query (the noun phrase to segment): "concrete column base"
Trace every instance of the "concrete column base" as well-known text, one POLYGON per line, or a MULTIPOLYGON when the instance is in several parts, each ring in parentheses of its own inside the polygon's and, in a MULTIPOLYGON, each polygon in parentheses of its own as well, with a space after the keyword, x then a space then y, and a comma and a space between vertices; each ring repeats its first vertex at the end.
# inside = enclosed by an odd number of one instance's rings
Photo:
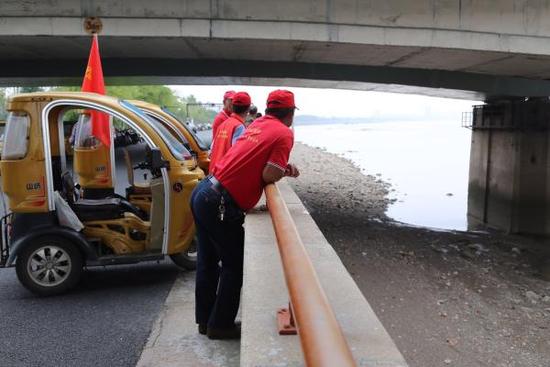
POLYGON ((550 103, 547 99, 533 100, 502 101, 474 107, 474 116, 470 162, 468 213, 468 222, 471 229, 487 227, 514 233, 550 235, 549 215, 550 207, 550 191, 547 184, 550 172, 549 167, 549 151, 550 103))

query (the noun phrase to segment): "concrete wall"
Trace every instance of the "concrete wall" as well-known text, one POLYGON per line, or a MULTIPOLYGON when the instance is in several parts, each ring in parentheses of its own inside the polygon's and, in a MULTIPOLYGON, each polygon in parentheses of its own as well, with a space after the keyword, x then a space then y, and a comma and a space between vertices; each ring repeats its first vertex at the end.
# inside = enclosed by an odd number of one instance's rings
MULTIPOLYGON (((282 0, 277 2, 252 0, 198 0, 190 1, 170 0, 153 2, 121 0, 27 0, 0 3, 2 33, 11 35, 36 34, 81 34, 80 17, 96 16, 117 21, 106 23, 105 34, 123 36, 197 36, 256 39, 287 39, 309 41, 325 41, 392 46, 414 46, 545 55, 550 55, 550 46, 546 40, 550 35, 550 25, 546 20, 550 15, 550 4, 542 1, 486 0, 474 1, 422 0, 410 1, 400 0, 374 1, 352 0, 282 0), (22 22, 17 19, 35 18, 34 22, 22 22)), ((443 55, 435 51, 421 52, 396 62, 402 66, 413 67, 437 62, 443 55)), ((484 64, 495 56, 487 54, 479 63, 484 64)), ((322 46, 318 53, 323 54, 322 46)))
POLYGON ((528 233, 541 233, 546 234, 550 233, 548 226, 550 199, 548 192, 548 177, 549 173, 548 156, 548 142, 549 137, 547 132, 529 133, 524 132, 518 137, 519 143, 519 154, 517 166, 519 171, 519 175, 516 179, 517 190, 516 197, 516 206, 513 231, 528 233))
MULTIPOLYGON (((381 0, 375 1, 353 0, 281 0, 276 2, 251 0, 169 0, 153 2, 138 0, 28 0, 26 1, 3 1, 0 5, 0 11, 3 16, 14 17, 36 16, 43 17, 78 17, 89 16, 135 18, 174 18, 248 20, 325 23, 352 25, 364 25, 391 28, 436 29, 448 31, 452 30, 509 35, 546 37, 550 36, 550 24, 546 21, 550 16, 550 5, 547 1, 511 0, 475 0, 471 1, 423 0, 410 1, 402 0, 381 0)), ((508 51, 510 46, 522 47, 511 43, 501 43, 501 51, 508 51)), ((413 36, 401 42, 414 42, 413 36)), ((481 44, 484 40, 476 40, 481 44)))
POLYGON ((474 228, 481 225, 486 222, 486 209, 487 187, 489 163, 490 139, 491 135, 489 130, 479 130, 471 135, 471 144, 469 174, 468 199, 468 208, 467 210, 469 227, 474 228))
POLYGON ((472 133, 472 143, 470 161, 470 176, 468 210, 468 214, 470 218, 486 224, 490 227, 512 231, 513 205, 515 201, 516 178, 517 172, 515 163, 518 153, 515 142, 516 138, 515 133, 506 131, 484 130, 479 130, 472 133))
POLYGON ((485 226, 514 233, 550 234, 550 192, 548 186, 550 172, 549 131, 550 120, 546 117, 548 101, 529 103, 520 103, 508 109, 500 117, 509 127, 499 128, 473 129, 471 150, 468 207, 469 228, 477 228, 485 226), (516 119, 516 127, 509 123, 516 119))

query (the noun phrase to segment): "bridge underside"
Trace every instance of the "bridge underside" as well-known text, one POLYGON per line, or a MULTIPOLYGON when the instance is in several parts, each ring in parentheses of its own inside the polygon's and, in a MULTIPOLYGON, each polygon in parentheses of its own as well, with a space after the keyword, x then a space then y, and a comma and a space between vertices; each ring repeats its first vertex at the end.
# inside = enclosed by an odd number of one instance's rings
MULTIPOLYGON (((234 39, 218 39, 183 37, 136 37, 107 35, 100 38, 100 47, 103 60, 104 73, 109 84, 232 84, 277 85, 383 91, 480 100, 504 96, 550 96, 550 68, 550 57, 539 55, 535 56, 466 50, 436 48, 282 40, 234 39)), ((81 83, 90 43, 90 36, 0 36, 0 86, 43 85, 77 85, 81 83)))

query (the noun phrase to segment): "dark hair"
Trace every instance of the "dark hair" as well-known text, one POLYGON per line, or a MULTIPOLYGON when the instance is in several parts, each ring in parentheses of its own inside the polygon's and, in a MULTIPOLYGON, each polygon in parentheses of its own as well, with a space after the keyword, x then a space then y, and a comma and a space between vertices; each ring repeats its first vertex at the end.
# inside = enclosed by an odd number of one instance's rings
POLYGON ((265 112, 266 114, 271 115, 279 119, 281 119, 285 118, 289 115, 294 112, 294 108, 266 108, 265 112))
POLYGON ((249 112, 251 114, 256 114, 257 112, 257 107, 253 105, 252 105, 249 112))
POLYGON ((234 105, 233 106, 233 112, 237 114, 241 114, 247 111, 248 110, 250 106, 234 105))

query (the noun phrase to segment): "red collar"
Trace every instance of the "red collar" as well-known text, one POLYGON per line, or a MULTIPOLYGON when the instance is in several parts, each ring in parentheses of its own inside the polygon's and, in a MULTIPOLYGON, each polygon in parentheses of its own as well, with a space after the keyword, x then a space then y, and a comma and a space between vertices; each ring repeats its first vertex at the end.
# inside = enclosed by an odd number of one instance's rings
POLYGON ((267 119, 274 120, 282 124, 286 127, 289 127, 285 125, 281 120, 276 117, 272 115, 267 114, 262 117, 265 119, 267 119))
POLYGON ((232 113, 230 117, 237 119, 239 122, 244 123, 244 119, 239 115, 235 113, 232 113))

